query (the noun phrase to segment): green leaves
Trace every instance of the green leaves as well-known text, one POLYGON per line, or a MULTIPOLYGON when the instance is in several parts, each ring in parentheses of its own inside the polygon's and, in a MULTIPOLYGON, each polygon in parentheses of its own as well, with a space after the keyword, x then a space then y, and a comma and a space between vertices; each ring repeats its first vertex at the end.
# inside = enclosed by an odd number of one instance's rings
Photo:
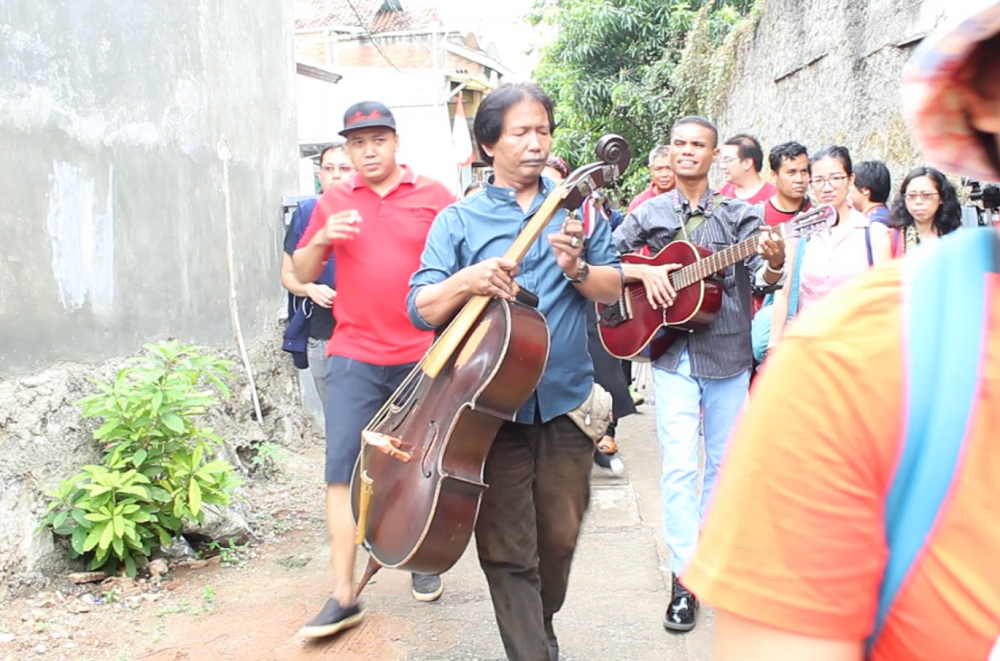
POLYGON ((535 24, 545 23, 557 30, 555 40, 543 50, 533 77, 554 99, 557 128, 553 151, 575 166, 594 160, 593 150, 599 136, 615 132, 630 141, 634 163, 617 186, 627 199, 646 186, 645 154, 668 139, 671 123, 685 114, 695 113, 713 117, 726 90, 735 62, 734 34, 742 29, 743 16, 754 20, 762 0, 537 0, 529 18, 535 24))
POLYGON ((98 392, 78 400, 84 417, 102 418, 103 424, 92 434, 103 450, 103 463, 88 465, 47 494, 50 500, 39 528, 50 528, 57 535, 69 537, 71 557, 89 556, 89 567, 135 574, 139 559, 144 559, 178 535, 185 520, 203 520, 205 505, 227 505, 241 481, 230 463, 211 458, 224 441, 209 428, 198 426, 198 417, 219 403, 218 394, 228 398, 229 390, 225 384, 231 363, 206 353, 200 348, 172 342, 145 345, 147 353, 129 362, 110 383, 95 383, 98 392))

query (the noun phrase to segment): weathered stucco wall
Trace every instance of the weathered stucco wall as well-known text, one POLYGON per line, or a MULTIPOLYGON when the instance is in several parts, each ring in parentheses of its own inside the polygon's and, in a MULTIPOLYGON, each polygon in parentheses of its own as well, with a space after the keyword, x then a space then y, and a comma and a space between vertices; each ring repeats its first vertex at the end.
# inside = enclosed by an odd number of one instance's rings
POLYGON ((260 333, 277 309, 281 195, 294 190, 295 162, 294 66, 290 8, 286 2, 247 3, 234 0, 123 3, 112 0, 0 4, 0 232, 4 260, 0 264, 0 376, 35 371, 57 360, 92 360, 130 353, 150 338, 172 335, 209 344, 228 342, 233 337, 228 310, 227 187, 242 327, 250 338, 260 333), (231 154, 227 178, 218 145, 225 140, 231 154))
POLYGON ((731 88, 718 122, 723 138, 742 131, 759 136, 766 149, 787 140, 798 140, 811 149, 834 142, 848 146, 855 161, 877 158, 886 161, 898 182, 906 171, 921 162, 901 115, 900 81, 902 68, 917 43, 937 25, 959 10, 962 3, 951 0, 831 0, 827 2, 802 2, 798 0, 765 0, 759 24, 739 54, 731 88))
POLYGON ((54 565, 51 537, 33 532, 42 513, 42 493, 94 458, 90 421, 83 423, 73 402, 91 389, 90 378, 106 378, 144 343, 167 337, 221 348, 238 361, 229 309, 230 274, 235 285, 242 331, 250 346, 265 414, 265 425, 254 422, 245 380, 215 428, 235 445, 264 438, 284 439, 301 420, 278 414, 298 405, 294 375, 281 351, 276 318, 283 301, 278 279, 282 224, 281 195, 294 191, 297 160, 291 6, 288 1, 251 3, 234 0, 152 0, 129 4, 114 0, 64 0, 34 3, 0 1, 0 262, 0 597, 27 582, 38 583, 54 565), (227 239, 233 247, 232 265, 227 259, 227 239))

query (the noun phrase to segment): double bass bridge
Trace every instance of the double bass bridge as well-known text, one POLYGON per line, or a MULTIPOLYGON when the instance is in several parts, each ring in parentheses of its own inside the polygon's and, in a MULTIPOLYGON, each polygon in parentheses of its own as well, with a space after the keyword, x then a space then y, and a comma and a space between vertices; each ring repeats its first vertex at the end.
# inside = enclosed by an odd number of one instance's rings
POLYGON ((377 432, 366 430, 362 430, 362 438, 364 443, 395 459, 408 463, 412 457, 411 453, 403 450, 404 443, 401 439, 377 432))

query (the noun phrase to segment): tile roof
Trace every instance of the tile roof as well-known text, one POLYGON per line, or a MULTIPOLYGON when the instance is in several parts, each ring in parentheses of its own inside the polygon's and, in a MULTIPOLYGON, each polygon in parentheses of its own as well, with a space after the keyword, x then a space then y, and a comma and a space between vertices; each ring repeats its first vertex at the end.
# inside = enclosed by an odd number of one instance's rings
POLYGON ((417 30, 441 26, 441 22, 433 9, 423 9, 411 11, 404 8, 394 9, 402 6, 399 0, 295 0, 295 26, 297 30, 341 26, 352 27, 366 30, 371 33, 417 30))

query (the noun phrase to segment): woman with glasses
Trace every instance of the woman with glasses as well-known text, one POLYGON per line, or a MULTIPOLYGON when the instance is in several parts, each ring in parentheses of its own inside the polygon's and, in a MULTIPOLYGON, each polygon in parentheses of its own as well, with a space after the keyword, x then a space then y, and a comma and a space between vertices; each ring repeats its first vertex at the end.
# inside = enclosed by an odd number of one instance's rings
POLYGON ((775 297, 769 347, 774 345, 780 337, 787 318, 815 302, 856 275, 865 271, 873 265, 890 260, 892 256, 888 228, 882 223, 871 223, 865 215, 850 205, 849 196, 854 177, 851 158, 847 147, 834 145, 820 148, 810 156, 810 187, 817 204, 834 206, 838 213, 837 223, 828 230, 813 235, 807 239, 790 242, 786 249, 786 269, 792 269, 800 261, 798 279, 790 276, 775 297), (798 285, 797 310, 789 311, 788 305, 793 283, 798 285), (805 251, 799 261, 797 253, 800 249, 805 251))
POLYGON ((940 171, 932 167, 921 166, 914 169, 907 175, 893 204, 889 224, 892 229, 892 251, 895 256, 903 254, 922 242, 940 237, 953 231, 961 226, 961 211, 955 188, 940 171))

